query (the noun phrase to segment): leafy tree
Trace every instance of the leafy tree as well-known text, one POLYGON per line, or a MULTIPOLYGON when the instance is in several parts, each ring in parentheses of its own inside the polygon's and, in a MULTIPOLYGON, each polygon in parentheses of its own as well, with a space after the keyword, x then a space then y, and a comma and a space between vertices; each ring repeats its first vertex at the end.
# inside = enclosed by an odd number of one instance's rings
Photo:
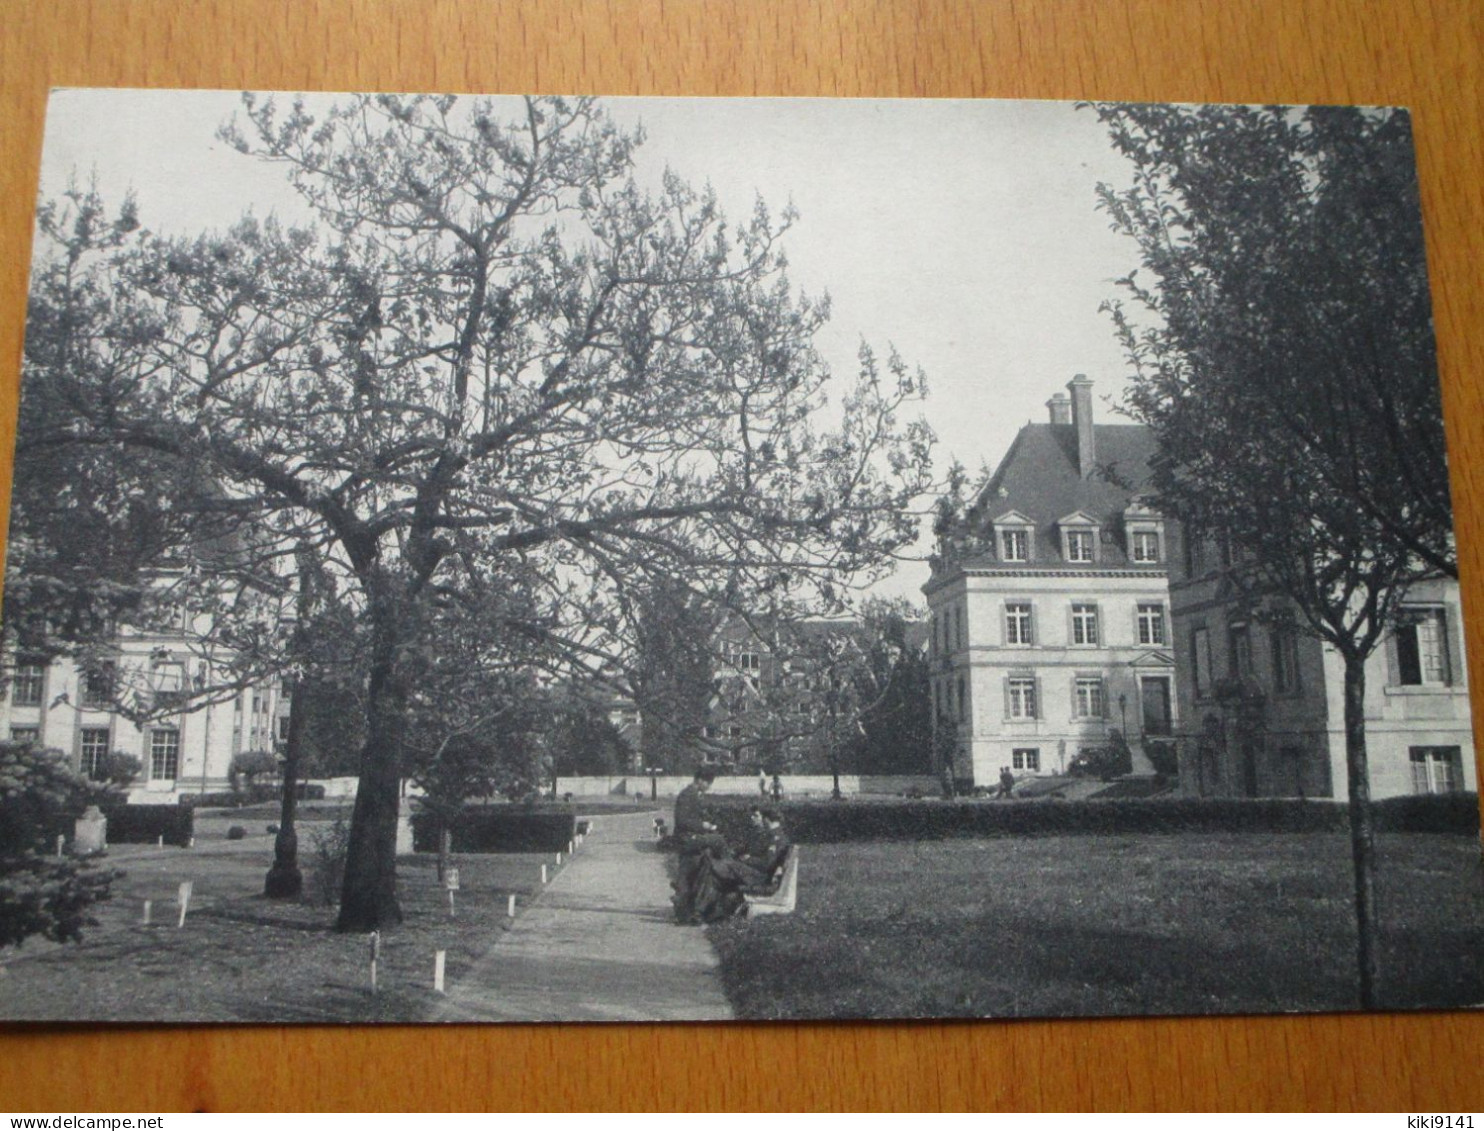
POLYGON ((932 728, 929 661, 923 646, 922 620, 906 600, 888 601, 869 601, 862 611, 866 642, 863 655, 851 676, 859 709, 859 737, 852 759, 857 771, 868 774, 909 774, 932 772, 932 728))
POLYGON ((580 695, 574 695, 567 701, 556 700, 541 736, 543 745, 548 752, 556 775, 610 775, 626 771, 631 766, 634 752, 628 741, 599 705, 584 701, 580 695))
POLYGON ((89 795, 89 784, 72 771, 61 751, 42 749, 27 743, 0 743, 0 946, 17 945, 35 934, 57 942, 81 939, 82 927, 94 924, 87 911, 94 904, 108 898, 115 873, 98 869, 90 864, 47 855, 52 840, 67 821, 80 813, 89 795))
POLYGON ((740 596, 783 587, 833 605, 843 580, 873 577, 914 533, 908 502, 928 485, 929 430, 898 419, 922 384, 901 362, 862 352, 860 375, 831 432, 818 429, 828 374, 811 341, 828 308, 790 291, 779 241, 793 217, 777 222, 761 203, 744 224, 728 226, 712 198, 669 176, 653 197, 627 181, 636 137, 622 132, 589 100, 529 99, 509 123, 490 102, 375 96, 336 106, 316 119, 305 105, 246 99, 246 127, 226 136, 244 152, 281 166, 322 225, 322 236, 249 217, 226 232, 177 241, 143 237, 101 258, 100 275, 150 313, 141 360, 98 373, 60 372, 74 420, 45 443, 140 447, 203 469, 286 543, 314 547, 349 583, 364 632, 365 734, 339 927, 363 931, 396 919, 394 830, 419 651, 434 646, 440 612, 455 605, 478 621, 491 651, 538 649, 546 664, 584 670, 625 654, 634 632, 624 587, 664 575, 715 593, 722 573, 740 596))
POLYGON ((1440 408, 1408 118, 1400 111, 1335 108, 1099 106, 1095 109, 1135 171, 1131 189, 1100 188, 1100 202, 1116 229, 1136 239, 1148 282, 1133 273, 1121 283, 1131 303, 1109 305, 1135 375, 1126 407, 1159 437, 1153 478, 1164 508, 1184 520, 1189 538, 1211 531, 1230 541, 1236 561, 1230 576, 1242 598, 1259 617, 1286 618, 1335 649, 1344 664, 1344 718, 1356 892, 1360 996, 1365 1007, 1375 1005, 1377 976, 1374 853, 1364 719, 1365 661, 1382 641, 1408 585, 1426 576, 1456 575, 1440 408))

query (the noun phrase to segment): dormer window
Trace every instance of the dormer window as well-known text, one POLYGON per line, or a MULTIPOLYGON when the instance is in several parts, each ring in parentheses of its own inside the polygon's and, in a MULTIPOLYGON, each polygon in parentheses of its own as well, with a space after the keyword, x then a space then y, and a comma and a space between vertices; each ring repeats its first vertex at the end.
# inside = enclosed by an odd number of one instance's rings
POLYGON ((1100 528, 1098 521, 1087 513, 1079 511, 1058 520, 1058 527, 1061 533, 1061 547, 1063 559, 1068 563, 1091 564, 1097 560, 1100 528))
POLYGON ((1132 560, 1139 563, 1158 563, 1161 559, 1160 536, 1158 530, 1136 530, 1131 533, 1132 560))
POLYGON ((995 539, 999 560, 1006 562, 1029 562, 1034 554, 1034 525, 1028 517, 1012 510, 994 520, 995 539))
POLYGON ((1124 511, 1124 522, 1128 557, 1131 562, 1137 564, 1158 564, 1164 561, 1164 525, 1162 516, 1143 500, 1136 500, 1124 511))

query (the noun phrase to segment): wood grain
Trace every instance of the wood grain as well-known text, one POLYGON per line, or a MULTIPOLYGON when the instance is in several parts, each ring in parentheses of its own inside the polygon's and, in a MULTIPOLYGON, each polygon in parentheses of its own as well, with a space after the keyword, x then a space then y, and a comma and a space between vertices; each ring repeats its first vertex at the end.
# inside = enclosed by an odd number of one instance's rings
MULTIPOLYGON (((1414 108, 1445 393, 1474 671, 1484 673, 1484 571, 1480 567, 1484 433, 1477 376, 1484 367, 1484 312, 1480 65, 1484 7, 1475 0, 1162 0, 981 0, 977 2, 621 0, 533 4, 472 0, 0 0, 0 290, 0 450, 11 450, 31 223, 46 92, 55 85, 761 95, 999 97, 1386 103, 1414 108)), ((323 1029, 0 1029, 0 1106, 20 1110, 620 1108, 625 1109, 1484 1109, 1484 1016, 1456 1014, 949 1024, 323 1029)))

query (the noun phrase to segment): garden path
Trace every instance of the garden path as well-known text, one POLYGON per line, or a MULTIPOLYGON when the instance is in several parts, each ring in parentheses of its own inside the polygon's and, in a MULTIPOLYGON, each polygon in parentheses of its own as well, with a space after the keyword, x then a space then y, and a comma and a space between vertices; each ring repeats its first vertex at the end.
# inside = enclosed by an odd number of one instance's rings
POLYGON ((600 817, 595 831, 532 904, 519 912, 510 930, 494 940, 472 969, 453 986, 433 1019, 452 1022, 728 1020, 734 1016, 721 987, 717 957, 701 928, 676 926, 671 915, 671 887, 665 858, 653 840, 653 814, 638 813, 600 817))

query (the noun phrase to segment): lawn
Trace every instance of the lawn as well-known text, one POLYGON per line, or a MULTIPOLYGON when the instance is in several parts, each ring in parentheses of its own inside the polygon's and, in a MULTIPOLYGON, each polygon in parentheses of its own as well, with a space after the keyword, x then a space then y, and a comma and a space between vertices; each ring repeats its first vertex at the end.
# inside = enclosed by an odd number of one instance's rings
MULTIPOLYGON (((1000 1017, 1343 1010, 1357 1008, 1351 867, 1347 837, 1312 833, 953 839, 923 843, 877 842, 807 845, 802 850, 797 913, 711 927, 732 1006, 742 1018, 1000 1017)), ((1382 995, 1392 1008, 1450 1007, 1484 1002, 1484 884, 1478 840, 1465 836, 1394 834, 1379 838, 1378 901, 1384 926, 1382 995)))
MULTIPOLYGON (((0 1018, 11 1020, 201 1021, 242 1022, 402 1021, 424 1019, 440 1000, 432 991, 435 950, 447 950, 447 980, 451 986, 506 927, 507 895, 524 904, 538 889, 540 864, 554 864, 551 855, 458 856, 461 886, 453 919, 431 856, 403 857, 399 863, 399 894, 405 923, 383 932, 377 995, 369 992, 368 937, 333 932, 334 909, 319 903, 268 901, 259 894, 273 855, 273 840, 258 813, 198 814, 196 848, 113 847, 104 863, 124 872, 112 900, 95 908, 98 925, 86 931, 83 943, 60 946, 36 940, 0 952, 0 1018), (177 929, 176 891, 184 879, 195 884, 186 926, 177 929), (249 830, 245 840, 227 841, 226 830, 235 823, 249 830), (152 924, 142 924, 143 900, 152 900, 152 924)), ((300 859, 306 870, 306 890, 314 887, 309 871, 316 821, 300 824, 300 859)))

